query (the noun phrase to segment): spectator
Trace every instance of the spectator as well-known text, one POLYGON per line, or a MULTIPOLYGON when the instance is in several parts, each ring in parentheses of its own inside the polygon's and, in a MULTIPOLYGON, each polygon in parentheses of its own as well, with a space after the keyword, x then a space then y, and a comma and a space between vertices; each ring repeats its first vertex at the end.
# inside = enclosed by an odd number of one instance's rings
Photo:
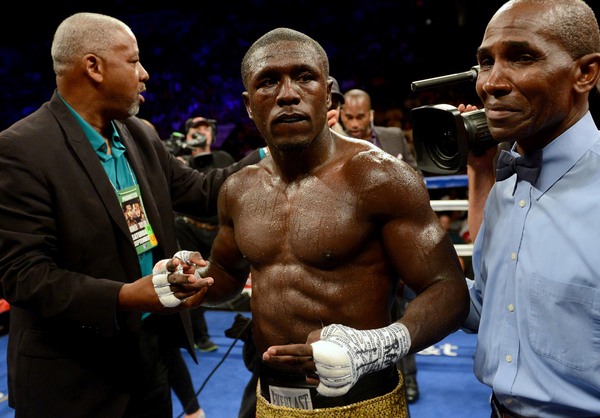
POLYGON ((402 160, 418 171, 415 154, 409 145, 402 130, 397 127, 374 126, 374 111, 371 107, 371 100, 369 95, 366 91, 358 89, 352 89, 344 94, 345 101, 341 113, 341 121, 347 135, 370 142, 402 160))
POLYGON ((335 109, 337 112, 336 122, 332 129, 337 132, 341 134, 346 135, 343 127, 339 121, 340 114, 341 112, 341 108, 344 103, 344 95, 341 93, 339 85, 337 81, 333 76, 328 76, 329 80, 332 81, 331 100, 331 105, 328 109, 335 109))

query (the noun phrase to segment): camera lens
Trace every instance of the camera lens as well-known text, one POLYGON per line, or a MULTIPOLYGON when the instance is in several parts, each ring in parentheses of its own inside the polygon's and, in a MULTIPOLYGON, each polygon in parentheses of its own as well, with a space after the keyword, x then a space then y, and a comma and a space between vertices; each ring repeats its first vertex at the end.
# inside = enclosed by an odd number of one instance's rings
POLYGON ((444 132, 440 132, 440 137, 437 146, 431 149, 431 157, 438 165, 443 167, 451 165, 458 157, 458 146, 456 138, 456 133, 455 129, 449 129, 444 132))
POLYGON ((448 105, 437 105, 433 106, 424 106, 410 110, 413 127, 413 134, 415 149, 417 156, 417 165, 424 171, 441 174, 450 174, 458 172, 462 167, 466 166, 467 146, 463 123, 457 123, 457 119, 461 119, 460 114, 455 107, 448 105))
POLYGON ((469 149, 472 150, 475 155, 482 155, 489 148, 498 144, 490 135, 484 110, 476 110, 474 111, 462 113, 462 119, 465 125, 465 129, 468 135, 469 145, 469 149))
POLYGON ((424 171, 440 174, 455 174, 466 168, 468 153, 471 149, 475 155, 480 154, 497 143, 491 138, 484 110, 477 110, 469 112, 460 113, 456 107, 445 104, 418 107, 411 110, 411 116, 413 127, 413 135, 418 167, 424 171))

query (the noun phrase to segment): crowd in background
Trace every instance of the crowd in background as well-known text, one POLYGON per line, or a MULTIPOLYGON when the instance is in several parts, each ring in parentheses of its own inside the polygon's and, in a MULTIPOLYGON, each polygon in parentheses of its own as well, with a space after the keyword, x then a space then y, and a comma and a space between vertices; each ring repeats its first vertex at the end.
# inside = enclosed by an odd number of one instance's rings
MULTIPOLYGON (((146 99, 138 115, 151 122, 165 141, 175 132, 185 132, 184 124, 188 118, 200 115, 215 119, 219 128, 212 148, 225 150, 238 160, 251 151, 264 145, 264 141, 247 115, 241 97, 243 89, 240 73, 241 55, 259 34, 275 26, 288 26, 305 32, 321 42, 330 57, 330 72, 338 80, 342 93, 354 88, 364 89, 371 95, 376 126, 400 126, 411 141, 411 109, 424 105, 469 103, 478 104, 473 83, 468 82, 412 92, 410 86, 412 81, 468 70, 475 62, 475 51, 487 20, 504 0, 481 2, 474 0, 457 0, 450 2, 427 0, 378 1, 366 3, 356 0, 347 1, 344 6, 303 0, 292 13, 285 13, 273 0, 256 0, 241 2, 215 2, 205 6, 179 5, 177 1, 153 6, 140 2, 115 0, 88 10, 111 14, 125 21, 135 31, 142 54, 141 59, 150 76, 147 86, 146 99)), ((0 130, 36 109, 41 102, 49 99, 54 87, 49 47, 56 24, 69 14, 83 10, 80 5, 70 5, 66 2, 43 16, 28 14, 26 27, 14 28, 11 22, 0 29, 0 130)), ((432 199, 440 199, 447 191, 431 190, 432 199)), ((592 105, 597 101, 592 94, 592 105)))
POLYGON ((217 143, 237 158, 263 143, 246 114, 241 98, 242 86, 240 72, 241 55, 258 35, 275 26, 288 26, 305 32, 321 42, 330 57, 332 75, 337 78, 343 92, 353 88, 362 88, 371 94, 379 125, 410 124, 409 110, 418 105, 445 102, 454 104, 463 99, 463 92, 474 93, 474 84, 425 91, 417 95, 410 91, 410 81, 467 70, 475 63, 475 49, 486 20, 502 1, 494 1, 484 5, 475 0, 458 0, 451 2, 412 0, 393 2, 372 2, 348 1, 342 6, 313 1, 295 3, 292 11, 285 12, 276 1, 254 0, 245 2, 214 2, 207 5, 178 6, 176 2, 155 6, 135 1, 113 1, 92 7, 62 4, 42 16, 33 16, 27 10, 27 24, 14 29, 10 23, 0 29, 0 128, 4 128, 30 112, 50 97, 54 85, 48 49, 56 23, 75 11, 97 11, 114 15, 129 24, 135 32, 142 52, 141 60, 150 74, 146 97, 140 116, 152 122, 164 139, 181 130, 186 119, 196 115, 204 115, 217 120, 221 129, 217 143))

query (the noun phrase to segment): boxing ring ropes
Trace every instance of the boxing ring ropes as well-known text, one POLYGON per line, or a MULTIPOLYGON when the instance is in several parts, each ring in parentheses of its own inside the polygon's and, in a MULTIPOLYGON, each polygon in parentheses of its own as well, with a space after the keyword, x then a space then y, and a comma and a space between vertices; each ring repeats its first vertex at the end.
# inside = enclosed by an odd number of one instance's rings
MULTIPOLYGON (((425 182, 428 189, 435 189, 459 187, 467 187, 467 175, 449 175, 447 176, 425 177, 425 182)), ((455 200, 433 200, 430 202, 434 211, 468 211, 468 200, 457 199, 455 200)), ((458 256, 471 256, 473 251, 473 244, 455 244, 454 246, 457 252, 458 256)))

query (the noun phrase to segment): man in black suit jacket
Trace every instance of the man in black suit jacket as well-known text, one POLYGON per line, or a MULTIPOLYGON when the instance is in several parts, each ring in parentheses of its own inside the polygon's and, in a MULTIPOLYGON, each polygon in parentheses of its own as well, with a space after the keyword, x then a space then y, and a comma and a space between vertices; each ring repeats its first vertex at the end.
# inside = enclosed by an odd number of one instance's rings
POLYGON ((366 91, 358 89, 352 89, 344 94, 344 104, 341 110, 341 120, 346 134, 352 137, 368 141, 379 147, 388 153, 402 159, 415 169, 418 170, 415 156, 402 130, 397 127, 374 126, 374 111, 371 107, 371 100, 369 95, 366 91))
POLYGON ((172 414, 170 391, 159 344, 173 344, 186 348, 195 359, 188 309, 196 306, 213 279, 194 280, 192 276, 181 274, 164 275, 168 283, 159 283, 152 270, 156 263, 177 253, 173 210, 199 215, 215 214, 218 190, 227 175, 261 159, 258 150, 231 167, 202 174, 170 155, 155 131, 136 117, 149 75, 140 63, 136 37, 123 22, 101 14, 79 13, 66 19, 56 31, 51 52, 58 86, 50 101, 0 134, 0 280, 11 311, 8 350, 9 403, 19 418, 39 417, 170 418, 172 414), (169 299, 159 295, 161 290, 169 293, 169 299))
MULTIPOLYGON (((422 175, 422 171, 418 169, 414 153, 401 129, 397 127, 374 126, 374 112, 371 106, 371 100, 369 95, 365 90, 353 89, 344 94, 344 104, 341 111, 341 119, 346 133, 350 136, 370 142, 392 155, 402 159, 422 175)), ((417 372, 415 354, 410 354, 401 359, 397 367, 404 373, 406 388, 405 392, 408 403, 415 403, 419 397, 419 391, 416 376, 417 372)), ((405 297, 398 297, 393 307, 395 319, 402 316, 410 295, 414 294, 410 288, 404 288, 405 297)))

